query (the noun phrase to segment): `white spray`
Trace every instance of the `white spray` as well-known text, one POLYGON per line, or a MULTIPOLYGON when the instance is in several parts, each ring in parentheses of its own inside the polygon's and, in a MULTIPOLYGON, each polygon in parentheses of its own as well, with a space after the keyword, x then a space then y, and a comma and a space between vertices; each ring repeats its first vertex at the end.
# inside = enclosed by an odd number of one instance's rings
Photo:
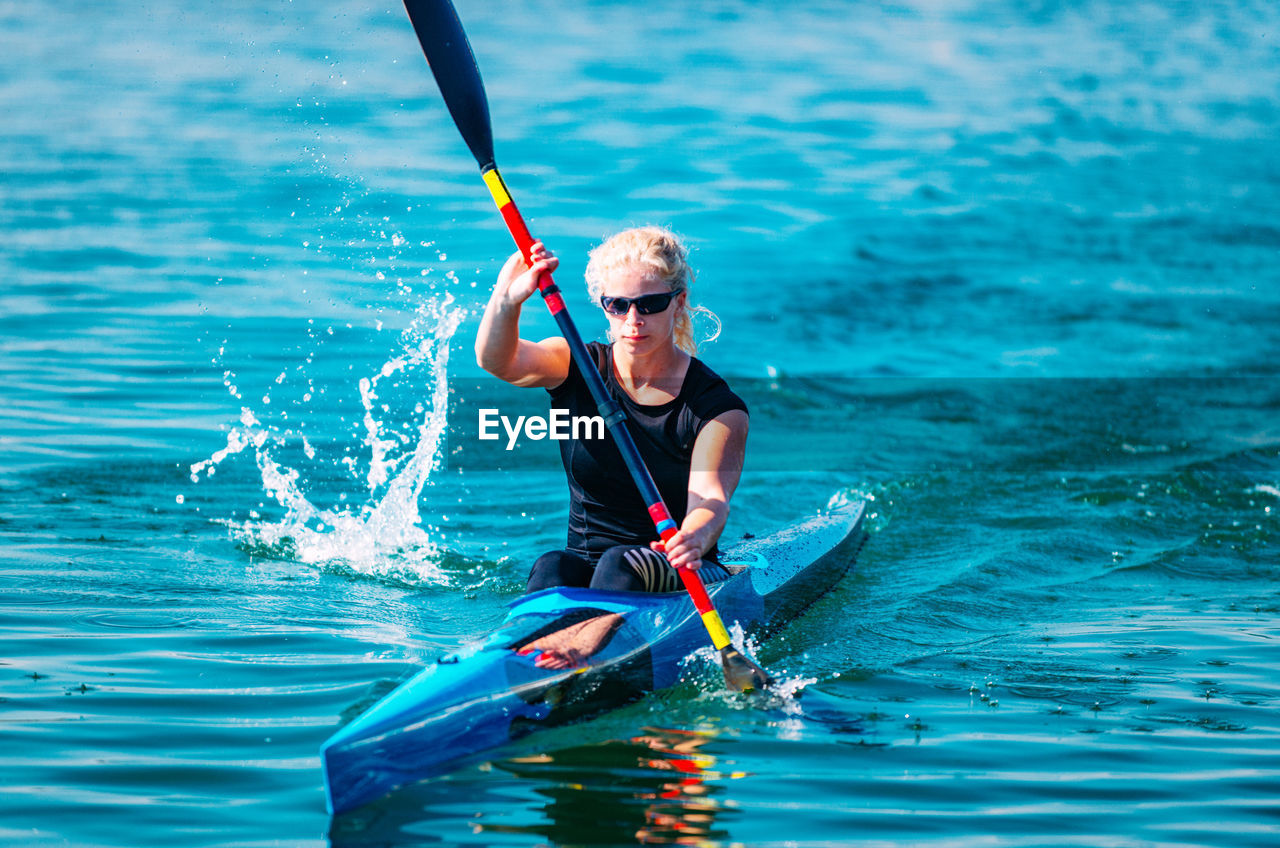
MULTIPOLYGON (((418 507, 420 495, 432 472, 438 467, 446 428, 448 393, 447 372, 449 341, 462 320, 463 310, 453 308, 451 295, 424 305, 401 337, 402 350, 373 374, 358 381, 363 412, 364 446, 368 448, 367 502, 361 507, 321 509, 309 500, 298 471, 281 465, 272 455, 272 448, 282 447, 291 436, 262 425, 251 408, 243 407, 239 426, 230 429, 225 447, 190 467, 192 482, 214 474, 216 467, 228 457, 253 447, 264 491, 286 511, 280 522, 263 521, 255 512, 247 522, 226 522, 243 541, 254 546, 288 551, 291 558, 307 563, 341 565, 361 573, 387 575, 439 585, 448 582, 439 567, 442 549, 422 525, 418 507), (377 414, 379 384, 394 376, 421 371, 431 393, 429 405, 418 404, 415 412, 422 415, 415 440, 389 432, 377 414)), ((304 453, 314 457, 314 448, 303 438, 304 453)), ((345 462, 354 472, 356 460, 349 456, 345 462)), ((239 397, 228 376, 228 390, 239 397)))

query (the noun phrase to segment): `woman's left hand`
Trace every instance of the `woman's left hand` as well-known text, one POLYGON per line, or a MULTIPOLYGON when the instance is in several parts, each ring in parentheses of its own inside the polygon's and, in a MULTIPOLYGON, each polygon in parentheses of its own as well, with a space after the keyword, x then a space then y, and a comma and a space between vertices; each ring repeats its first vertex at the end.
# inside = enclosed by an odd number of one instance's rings
POLYGON ((699 569, 702 563, 701 558, 707 546, 703 538, 705 534, 696 531, 690 532, 679 530, 665 542, 655 541, 650 543, 651 548, 656 551, 665 554, 671 565, 678 568, 682 567, 694 570, 699 569))

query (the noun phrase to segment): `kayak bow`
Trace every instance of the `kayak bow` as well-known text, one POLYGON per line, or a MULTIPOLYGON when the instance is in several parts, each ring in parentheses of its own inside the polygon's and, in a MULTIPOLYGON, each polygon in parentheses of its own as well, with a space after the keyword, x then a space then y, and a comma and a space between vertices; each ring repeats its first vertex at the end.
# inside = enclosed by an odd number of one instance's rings
MULTIPOLYGON (((634 701, 648 692, 668 687, 679 681, 689 656, 706 642, 701 617, 687 594, 621 592, 555 587, 516 599, 503 625, 491 636, 427 667, 334 734, 322 747, 329 812, 339 814, 381 797, 399 787, 487 758, 503 745, 540 728, 558 726, 634 701), (622 618, 608 642, 583 666, 566 670, 538 669, 534 656, 519 649, 546 634, 609 613, 622 618)), ((728 621, 736 621, 747 632, 764 634, 790 621, 834 585, 849 568, 865 536, 863 529, 864 503, 850 503, 768 537, 745 542, 726 551, 724 561, 732 576, 707 588, 728 621)))

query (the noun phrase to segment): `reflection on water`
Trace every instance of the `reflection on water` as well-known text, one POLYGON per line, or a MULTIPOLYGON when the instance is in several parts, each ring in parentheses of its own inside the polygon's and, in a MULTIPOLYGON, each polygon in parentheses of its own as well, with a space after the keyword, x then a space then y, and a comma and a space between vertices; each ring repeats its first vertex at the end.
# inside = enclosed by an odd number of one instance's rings
MULTIPOLYGON (((470 832, 476 844, 529 844, 528 837, 538 837, 552 845, 705 845, 729 840, 728 823, 739 814, 720 799, 727 782, 747 775, 719 770, 717 754, 711 749, 717 735, 712 729, 644 726, 637 735, 586 745, 576 745, 493 763, 494 770, 509 776, 498 792, 508 799, 503 808, 472 816, 470 832)), ((330 837, 334 846, 419 845, 435 822, 456 817, 461 796, 449 781, 435 781, 406 790, 334 821, 330 837)))
POLYGON ((728 778, 714 771, 716 758, 702 750, 713 737, 707 734, 681 729, 645 728, 645 734, 625 740, 558 750, 538 757, 496 763, 498 767, 521 778, 537 782, 536 792, 546 800, 540 809, 545 820, 527 825, 476 825, 477 833, 496 832, 539 834, 555 844, 585 843, 701 844, 708 839, 726 839, 729 833, 715 822, 722 809, 715 797, 723 790, 717 784, 728 778))

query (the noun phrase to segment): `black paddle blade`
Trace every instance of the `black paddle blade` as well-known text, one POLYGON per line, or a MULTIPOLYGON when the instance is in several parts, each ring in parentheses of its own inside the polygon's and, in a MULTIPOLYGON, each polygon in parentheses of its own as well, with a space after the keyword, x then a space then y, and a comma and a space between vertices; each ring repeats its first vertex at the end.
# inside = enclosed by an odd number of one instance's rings
POLYGON ((773 683, 772 678, 759 666, 731 645, 721 649, 721 659, 726 681, 730 687, 742 692, 751 692, 761 690, 773 683))
POLYGON ((494 166, 493 138, 487 98, 474 55, 451 0, 404 0, 405 6, 427 60, 453 120, 482 170, 494 166))

